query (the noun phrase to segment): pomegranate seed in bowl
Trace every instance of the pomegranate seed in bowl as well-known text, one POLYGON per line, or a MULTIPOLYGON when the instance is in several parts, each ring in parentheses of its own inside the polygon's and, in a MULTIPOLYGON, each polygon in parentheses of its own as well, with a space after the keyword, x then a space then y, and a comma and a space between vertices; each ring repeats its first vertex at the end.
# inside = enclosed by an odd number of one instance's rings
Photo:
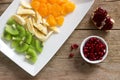
POLYGON ((94 63, 92 64, 102 62, 106 57, 108 53, 108 46, 104 39, 98 36, 90 36, 85 39, 83 41, 81 45, 80 50, 81 55, 84 60, 90 63, 94 63))

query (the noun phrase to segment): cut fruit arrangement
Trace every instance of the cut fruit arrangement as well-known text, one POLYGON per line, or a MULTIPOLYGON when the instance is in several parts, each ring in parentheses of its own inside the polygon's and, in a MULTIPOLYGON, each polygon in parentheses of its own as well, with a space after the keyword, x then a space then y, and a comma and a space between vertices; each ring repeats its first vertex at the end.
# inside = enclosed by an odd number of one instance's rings
POLYGON ((20 54, 24 54, 26 59, 32 63, 35 63, 37 60, 38 55, 42 52, 44 46, 43 44, 53 33, 54 32, 58 33, 59 31, 57 27, 62 25, 64 21, 64 16, 73 11, 75 7, 75 5, 69 1, 67 0, 32 0, 31 3, 26 2, 22 1, 16 13, 17 14, 12 15, 7 22, 4 30, 3 37, 6 41, 11 43, 11 47, 14 48, 15 51, 20 54), (48 7, 46 9, 46 5, 43 3, 46 3, 48 7), (42 4, 40 5, 38 7, 38 4, 42 4), (60 5, 63 5, 62 8, 60 5), (57 9, 60 8, 60 10, 57 9), (63 10, 62 11, 62 12, 59 11, 63 10), (59 4, 58 3, 59 1, 59 4), (48 9, 49 8, 51 9, 48 9))
POLYGON ((15 50, 15 51, 21 54, 21 53, 24 54, 25 52, 26 57, 30 62, 35 63, 37 59, 37 54, 41 53, 43 48, 43 42, 39 40, 36 38, 22 26, 16 22, 13 18, 10 18, 7 23, 5 28, 4 33, 3 35, 4 39, 11 42, 11 47, 16 49, 15 50))

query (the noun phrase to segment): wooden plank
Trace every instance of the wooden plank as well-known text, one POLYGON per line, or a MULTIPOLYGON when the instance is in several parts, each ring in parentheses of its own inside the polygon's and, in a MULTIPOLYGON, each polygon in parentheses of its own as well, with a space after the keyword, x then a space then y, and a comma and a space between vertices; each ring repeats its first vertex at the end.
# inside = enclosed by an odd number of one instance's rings
POLYGON ((10 4, 0 4, 0 17, 2 14, 7 8, 10 4))
MULTIPOLYGON (((40 80, 38 79, 45 80, 69 80, 88 80, 86 79, 92 80, 119 80, 120 76, 120 58, 119 60, 120 54, 119 48, 120 46, 119 38, 120 36, 120 31, 118 30, 113 30, 109 33, 107 34, 100 32, 102 31, 92 30, 75 30, 73 33, 52 59, 42 70, 34 79, 35 80, 40 80), (75 50, 77 51, 72 51, 75 52, 75 57, 71 59, 68 58, 69 53, 71 52, 70 49, 71 44, 74 43, 81 44, 82 40, 91 35, 97 35, 103 37, 107 42, 109 46, 109 53, 107 57, 104 62, 101 63, 97 65, 92 65, 88 64, 84 61, 82 59, 79 53, 79 49, 75 50), (99 79, 98 78, 99 76, 99 79)), ((4 55, 0 54, 0 79, 3 80, 1 79, 10 80, 8 79, 17 80, 32 80, 33 78, 26 73, 10 60, 6 57, 4 55)))
POLYGON ((10 3, 14 0, 0 0, 0 3, 10 3))

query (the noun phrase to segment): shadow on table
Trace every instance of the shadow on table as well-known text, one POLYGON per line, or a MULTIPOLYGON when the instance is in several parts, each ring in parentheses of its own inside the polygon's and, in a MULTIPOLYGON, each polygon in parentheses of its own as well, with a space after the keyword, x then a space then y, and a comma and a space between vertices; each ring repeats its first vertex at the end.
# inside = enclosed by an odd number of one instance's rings
POLYGON ((83 60, 79 52, 78 52, 77 56, 79 56, 81 57, 78 57, 74 59, 74 65, 78 72, 80 72, 80 73, 85 75, 89 75, 94 72, 99 68, 99 64, 90 64, 86 62, 83 60))

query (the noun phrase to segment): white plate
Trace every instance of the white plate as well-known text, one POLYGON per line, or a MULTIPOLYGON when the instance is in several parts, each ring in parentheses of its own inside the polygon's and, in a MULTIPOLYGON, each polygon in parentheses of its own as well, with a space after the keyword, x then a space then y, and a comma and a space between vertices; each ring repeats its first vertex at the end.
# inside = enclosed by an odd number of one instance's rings
MULTIPOLYGON (((76 4, 76 8, 74 12, 65 17, 65 21, 62 27, 60 27, 60 32, 59 34, 55 34, 50 37, 45 43, 44 45, 44 49, 42 53, 39 56, 37 62, 33 65, 32 65, 25 61, 24 57, 23 55, 19 55, 13 51, 14 50, 10 48, 9 44, 6 44, 0 37, 0 50, 4 53, 2 54, 6 55, 8 57, 19 66, 31 75, 34 76, 42 69, 55 54, 62 45, 74 30, 83 18, 91 6, 93 4, 94 0, 70 0, 76 4)), ((7 20, 11 17, 11 15, 15 14, 20 2, 20 0, 14 0, 12 3, 3 14, 0 19, 0 36, 1 37, 4 30, 5 25, 7 20)), ((28 1, 30 0, 26 0, 28 1)))

